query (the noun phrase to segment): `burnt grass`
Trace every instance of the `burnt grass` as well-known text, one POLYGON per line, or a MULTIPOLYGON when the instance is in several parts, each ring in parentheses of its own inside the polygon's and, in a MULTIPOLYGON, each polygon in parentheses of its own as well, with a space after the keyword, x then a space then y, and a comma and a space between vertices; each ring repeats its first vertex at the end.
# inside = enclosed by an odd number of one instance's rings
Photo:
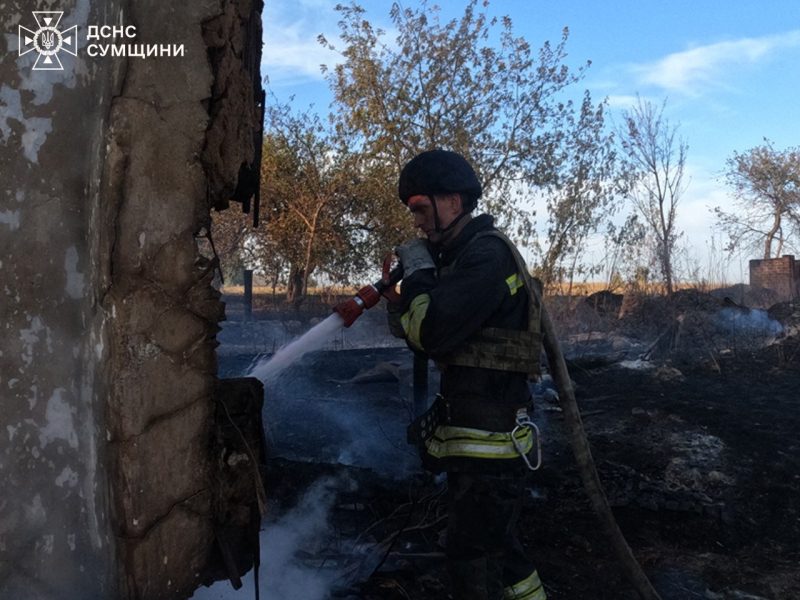
MULTIPOLYGON (((797 364, 780 366, 766 353, 720 360, 721 372, 704 367, 683 370, 683 379, 667 381, 651 373, 617 369, 571 372, 579 387, 578 397, 596 463, 619 524, 634 552, 663 598, 736 598, 756 597, 786 600, 800 597, 800 456, 797 433, 800 422, 800 371, 797 364), (659 479, 674 457, 675 445, 688 430, 700 440, 717 438, 723 443, 722 455, 710 461, 698 454, 677 465, 690 472, 699 470, 697 486, 659 485, 659 479)), ((550 493, 543 509, 524 512, 525 529, 535 533, 530 547, 545 581, 550 582, 550 598, 633 598, 594 523, 567 452, 561 450, 542 478, 550 493)))
MULTIPOLYGON (((572 362, 570 370, 597 468, 618 522, 631 548, 663 599, 754 599, 795 600, 800 596, 800 343, 797 335, 766 347, 717 352, 712 357, 662 358, 655 369, 624 368, 616 361, 600 366, 596 361, 572 362)), ((292 506, 312 482, 326 475, 345 476, 358 484, 353 491, 340 493, 331 516, 336 537, 361 543, 360 549, 334 541, 299 558, 322 568, 335 564, 348 575, 336 579, 330 598, 443 600, 449 598, 443 552, 444 508, 441 498, 444 482, 420 471, 400 479, 386 477, 377 471, 329 462, 299 461, 273 456, 267 466, 267 490, 277 511, 292 506)), ((521 541, 537 566, 550 600, 634 599, 638 597, 626 581, 586 499, 566 438, 557 402, 537 397, 536 418, 543 430, 544 465, 532 478, 520 518, 521 541)), ((364 364, 364 356, 352 351, 317 356, 314 370, 324 382, 325 373, 351 373, 364 364)), ((369 383, 363 393, 379 400, 387 386, 369 383)))

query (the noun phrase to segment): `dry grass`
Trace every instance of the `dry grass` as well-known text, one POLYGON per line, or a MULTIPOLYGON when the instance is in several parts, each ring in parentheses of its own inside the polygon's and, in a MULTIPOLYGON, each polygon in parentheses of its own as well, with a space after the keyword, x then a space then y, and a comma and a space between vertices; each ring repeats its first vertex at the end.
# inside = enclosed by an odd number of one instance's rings
MULTIPOLYGON (((628 290, 620 285, 610 290, 607 282, 583 282, 570 284, 565 282, 560 284, 556 284, 550 287, 548 294, 563 296, 579 297, 588 296, 597 292, 608 290, 614 293, 623 294, 628 290)), ((679 282, 674 285, 675 291, 686 289, 697 289, 701 291, 709 291, 716 288, 722 287, 726 287, 727 284, 720 284, 711 286, 705 283, 699 282, 679 282)), ((650 283, 639 291, 648 295, 663 295, 665 290, 663 285, 656 283, 650 283)))
POLYGON ((552 285, 551 292, 558 295, 565 295, 569 294, 575 296, 586 296, 596 292, 608 289, 607 283, 603 282, 590 282, 572 283, 562 282, 564 283, 552 285))
MULTIPOLYGON (((575 297, 587 296, 600 291, 607 290, 608 286, 607 282, 586 282, 572 283, 564 282, 550 287, 549 293, 560 296, 569 295, 575 297)), ((359 289, 354 286, 326 286, 322 287, 313 287, 309 289, 309 296, 334 297, 352 295, 359 289)), ((675 290, 688 289, 697 289, 701 291, 708 291, 715 288, 725 287, 729 284, 721 283, 712 285, 702 282, 682 282, 675 284, 675 290)), ((245 288, 241 285, 224 285, 221 290, 223 294, 231 296, 242 296, 245 288)), ((253 286, 253 295, 265 297, 273 295, 272 286, 253 286)), ((647 294, 659 295, 664 291, 656 284, 651 284, 643 291, 647 294)), ((274 293, 278 297, 285 296, 286 290, 285 286, 277 286, 274 293)), ((625 289, 619 288, 610 291, 617 293, 624 293, 625 289)))
MULTIPOLYGON (((355 293, 358 288, 350 286, 338 286, 334 287, 310 287, 308 292, 310 296, 329 296, 350 295, 355 293)), ((223 294, 231 296, 242 296, 245 288, 241 285, 225 285, 220 290, 223 294)), ((254 296, 271 296, 273 291, 271 286, 253 286, 252 292, 254 296)), ((285 296, 287 289, 283 286, 279 286, 275 288, 275 295, 279 297, 285 296)))

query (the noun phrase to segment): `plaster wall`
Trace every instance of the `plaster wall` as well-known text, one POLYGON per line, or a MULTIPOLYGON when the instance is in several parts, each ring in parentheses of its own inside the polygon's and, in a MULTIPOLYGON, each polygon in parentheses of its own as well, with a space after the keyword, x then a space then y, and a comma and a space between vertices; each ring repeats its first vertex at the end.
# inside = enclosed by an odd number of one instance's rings
POLYGON ((211 204, 220 206, 234 189, 240 165, 253 161, 254 93, 241 62, 246 21, 255 7, 248 1, 204 0, 187 4, 145 0, 76 0, 25 2, 13 0, 0 9, 0 327, 0 598, 50 599, 55 598, 186 598, 197 585, 214 541, 209 444, 216 374, 215 335, 224 310, 211 283, 214 261, 199 250, 198 238, 208 226, 211 204), (31 71, 35 55, 17 56, 17 26, 37 29, 32 10, 65 11, 59 29, 79 25, 78 56, 60 55, 64 71, 31 71), (135 25, 136 43, 182 45, 185 55, 142 59, 88 55, 85 31, 91 25, 135 25))
POLYGON ((4 3, 0 15, 0 280, 0 309, 3 332, 0 344, 0 598, 65 598, 68 589, 87 599, 113 597, 114 538, 109 529, 108 486, 102 465, 106 457, 104 415, 107 388, 108 320, 102 305, 102 279, 96 236, 102 199, 99 184, 109 103, 120 82, 120 64, 63 59, 64 71, 31 71, 34 56, 17 57, 17 25, 37 29, 31 10, 65 10, 60 29, 93 21, 118 19, 121 3, 79 0, 54 9, 51 3, 15 1, 4 3))

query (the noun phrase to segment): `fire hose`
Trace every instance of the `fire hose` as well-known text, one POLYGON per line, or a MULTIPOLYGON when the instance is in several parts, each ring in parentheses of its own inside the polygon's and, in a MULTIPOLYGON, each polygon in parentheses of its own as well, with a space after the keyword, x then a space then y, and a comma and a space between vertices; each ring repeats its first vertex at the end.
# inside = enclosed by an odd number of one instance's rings
POLYGON ((570 443, 574 454, 584 488, 603 529, 616 554, 622 568, 629 582, 643 600, 660 600, 660 597, 645 574, 624 537, 618 525, 609 505, 592 456, 563 354, 559 345, 554 326, 540 298, 543 343, 553 379, 559 392, 559 401, 569 434, 570 443))
MULTIPOLYGON (((629 582, 643 600, 661 600, 659 596, 636 559, 618 525, 609 505, 593 459, 564 357, 559 344, 553 324, 540 298, 543 344, 553 379, 559 392, 559 401, 568 431, 570 443, 584 488, 603 529, 629 582)), ((376 305, 384 293, 390 293, 403 276, 402 265, 390 271, 385 260, 382 279, 361 288, 354 297, 337 305, 334 309, 342 318, 347 328, 365 311, 376 305)))

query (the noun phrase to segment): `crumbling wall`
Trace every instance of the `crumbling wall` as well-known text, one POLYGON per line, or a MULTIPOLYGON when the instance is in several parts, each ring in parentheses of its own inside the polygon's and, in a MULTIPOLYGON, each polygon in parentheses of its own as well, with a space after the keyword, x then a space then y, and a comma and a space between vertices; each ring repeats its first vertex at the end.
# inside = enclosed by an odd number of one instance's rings
POLYGON ((229 194, 235 187, 240 165, 253 157, 254 93, 250 80, 242 74, 242 21, 250 16, 250 3, 221 1, 193 3, 179 7, 158 1, 135 2, 130 17, 147 42, 169 39, 186 45, 186 60, 130 61, 122 92, 112 103, 110 147, 104 178, 108 191, 108 230, 115 233, 108 241, 111 259, 109 287, 104 302, 106 311, 115 315, 111 329, 111 369, 117 379, 109 399, 108 431, 114 473, 112 496, 125 585, 124 596, 132 598, 182 597, 198 584, 214 541, 209 443, 214 410, 213 395, 216 372, 215 335, 223 315, 218 293, 211 286, 215 261, 200 253, 196 237, 208 229, 212 198, 229 194), (211 63, 206 32, 226 14, 228 27, 218 33, 213 50, 232 48, 223 67, 211 63), (223 79, 229 97, 239 101, 235 112, 220 109, 214 95, 223 79), (210 141, 225 160, 203 160, 210 141))
POLYGON ((800 297, 800 262, 796 262, 794 255, 785 255, 779 258, 750 260, 749 264, 750 278, 750 285, 770 289, 778 293, 780 301, 789 301, 800 297))
POLYGON ((257 19, 260 50, 260 3, 232 0, 207 0, 179 5, 152 0, 109 1, 79 0, 64 4, 14 2, 0 17, 7 33, 33 10, 64 10, 63 27, 78 23, 83 41, 77 57, 63 57, 64 72, 31 72, 31 59, 16 56, 17 35, 6 35, 0 66, 0 157, 5 186, 0 195, 0 260, 5 334, 0 342, 0 388, 3 400, 0 435, 0 485, 9 492, 0 497, 0 598, 186 598, 197 585, 213 548, 213 462, 209 456, 216 380, 215 335, 224 310, 211 284, 215 260, 202 252, 198 242, 210 226, 209 211, 236 188, 241 166, 254 162, 255 93, 251 77, 244 76, 243 48, 252 44, 253 19, 257 19), (133 58, 87 55, 85 32, 90 24, 136 26, 136 44, 183 46, 184 56, 133 58), (222 17, 227 25, 209 44, 207 29, 222 17), (221 97, 239 99, 232 111, 221 97))

